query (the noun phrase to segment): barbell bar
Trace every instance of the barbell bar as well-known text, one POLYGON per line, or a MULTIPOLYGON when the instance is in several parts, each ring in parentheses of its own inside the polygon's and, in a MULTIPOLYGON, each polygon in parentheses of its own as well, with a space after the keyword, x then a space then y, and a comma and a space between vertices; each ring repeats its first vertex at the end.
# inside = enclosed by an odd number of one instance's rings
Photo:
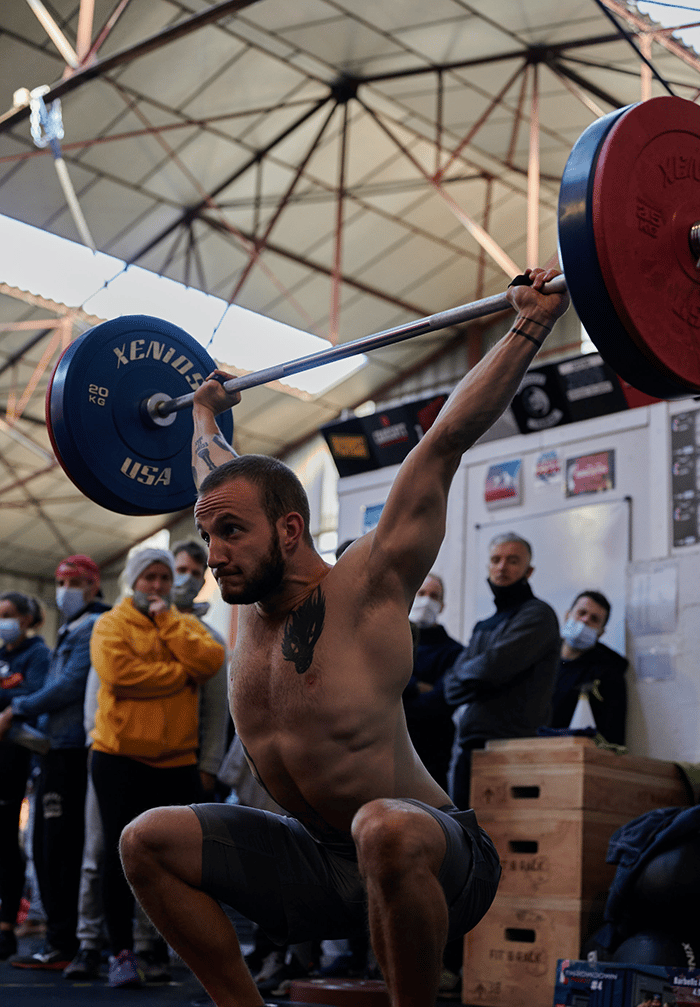
MULTIPOLYGON (((281 380, 297 373, 374 350, 430 332, 439 330, 492 314, 511 307, 506 293, 498 294, 440 312, 376 333, 298 358, 225 381, 222 387, 229 393, 241 391, 274 381, 281 380)), ((170 400, 155 396, 147 400, 146 407, 154 421, 191 406, 194 399, 194 391, 170 400)), ((564 276, 560 275, 544 286, 543 293, 563 292, 567 289, 564 276)))
MULTIPOLYGON (((574 145, 563 173, 559 199, 559 254, 564 274, 547 284, 546 291, 568 290, 576 313, 606 362, 628 383, 654 397, 672 399, 700 395, 700 108, 691 101, 666 96, 618 109, 589 126, 574 145)), ((126 514, 157 514, 188 508, 197 498, 191 472, 192 403, 196 389, 217 365, 202 346, 180 328, 153 316, 129 315, 100 324, 75 340, 61 356, 49 383, 46 401, 47 426, 55 453, 66 473, 87 497, 111 510, 126 514)), ((227 392, 241 391, 336 361, 511 308, 505 292, 226 381, 227 392)), ((231 412, 218 416, 224 437, 232 437, 231 412)))

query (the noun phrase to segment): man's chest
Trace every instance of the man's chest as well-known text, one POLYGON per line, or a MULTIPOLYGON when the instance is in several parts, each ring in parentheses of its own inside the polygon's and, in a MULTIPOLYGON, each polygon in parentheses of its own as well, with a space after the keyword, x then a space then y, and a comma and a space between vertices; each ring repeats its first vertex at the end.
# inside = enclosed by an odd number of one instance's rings
POLYGON ((326 623, 326 598, 318 589, 309 599, 283 619, 276 620, 262 619, 252 609, 243 613, 240 620, 238 637, 231 661, 231 700, 237 722, 263 720, 270 722, 271 717, 294 717, 312 704, 317 704, 328 665, 331 633, 326 623))

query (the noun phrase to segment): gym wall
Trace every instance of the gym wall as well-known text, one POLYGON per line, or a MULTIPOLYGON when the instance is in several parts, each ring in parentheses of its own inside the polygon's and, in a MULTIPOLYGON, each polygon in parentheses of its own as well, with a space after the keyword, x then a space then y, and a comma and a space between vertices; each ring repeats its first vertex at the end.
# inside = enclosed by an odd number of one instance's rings
MULTIPOLYGON (((675 455, 672 449, 671 426, 676 416, 697 411, 692 398, 650 405, 525 435, 519 434, 475 445, 462 461, 450 494, 446 537, 434 567, 444 577, 446 592, 445 625, 453 636, 466 642, 475 621, 493 609, 486 579, 487 542, 498 532, 514 529, 532 541, 534 550, 533 590, 554 606, 560 621, 578 588, 598 588, 609 596, 614 611, 603 641, 627 655, 631 662, 627 677, 630 696, 627 736, 631 753, 664 759, 700 762, 700 737, 696 726, 700 718, 700 542, 674 545, 678 537, 679 499, 673 500, 675 455), (598 454, 611 468, 609 476, 593 477, 597 491, 579 492, 571 470, 571 459, 598 454), (499 506, 484 500, 489 469, 512 475, 518 461, 514 502, 499 506)), ((375 523, 397 470, 395 466, 339 480, 339 541, 356 536, 375 523)))

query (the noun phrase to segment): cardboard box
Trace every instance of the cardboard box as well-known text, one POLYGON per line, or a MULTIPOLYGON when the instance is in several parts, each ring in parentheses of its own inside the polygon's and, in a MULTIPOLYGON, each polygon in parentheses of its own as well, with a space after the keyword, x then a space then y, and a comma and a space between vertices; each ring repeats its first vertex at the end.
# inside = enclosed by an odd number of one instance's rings
POLYGON ((597 962, 564 959, 558 962, 554 998, 554 1007, 637 1007, 650 996, 658 996, 662 1005, 670 1007, 688 1007, 700 1004, 700 969, 625 963, 597 962))

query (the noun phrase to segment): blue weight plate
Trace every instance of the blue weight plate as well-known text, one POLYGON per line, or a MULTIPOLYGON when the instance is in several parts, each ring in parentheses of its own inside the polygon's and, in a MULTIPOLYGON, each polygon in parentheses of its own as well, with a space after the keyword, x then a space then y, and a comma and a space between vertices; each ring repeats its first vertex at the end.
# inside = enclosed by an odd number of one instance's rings
POLYGON ((559 255, 573 307, 594 344, 616 373, 635 388, 651 396, 667 399, 685 398, 694 393, 694 388, 671 379, 640 350, 619 318, 608 292, 600 266, 593 225, 593 191, 599 153, 607 135, 618 120, 637 106, 631 105, 614 111, 592 123, 581 135, 572 150, 563 173, 559 197, 559 255))
MULTIPOLYGON (((100 324, 76 339, 61 356, 52 376, 47 393, 46 410, 48 432, 59 464, 79 489, 94 502, 119 514, 150 515, 181 510, 193 505, 197 497, 191 471, 192 409, 178 410, 172 423, 166 426, 155 425, 144 412, 143 403, 157 391, 174 398, 193 392, 217 365, 202 346, 179 327, 158 318, 142 315, 125 316, 100 324)), ((230 412, 217 418, 226 439, 231 440, 234 420, 230 412)))

